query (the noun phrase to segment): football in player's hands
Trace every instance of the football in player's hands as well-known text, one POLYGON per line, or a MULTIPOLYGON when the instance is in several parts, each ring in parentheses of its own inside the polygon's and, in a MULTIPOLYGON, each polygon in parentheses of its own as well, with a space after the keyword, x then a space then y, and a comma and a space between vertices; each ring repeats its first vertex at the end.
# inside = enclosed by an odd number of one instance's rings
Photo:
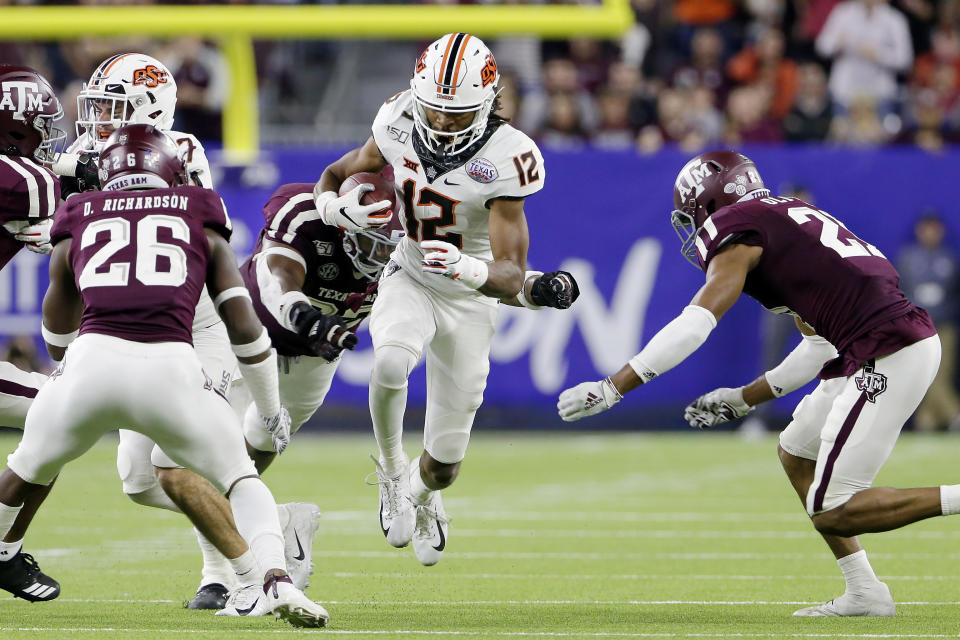
POLYGON ((368 205, 383 201, 389 201, 389 207, 383 211, 385 223, 389 221, 390 216, 396 209, 396 193, 393 182, 387 180, 378 173, 362 172, 351 175, 344 180, 339 189, 339 195, 343 196, 361 184, 374 187, 359 197, 359 204, 368 205))
POLYGON ((535 304, 560 309, 567 309, 574 303, 580 294, 578 285, 572 274, 566 271, 552 271, 544 274, 535 280, 531 287, 531 301, 535 304))
POLYGON ((312 306, 304 302, 296 302, 289 311, 290 324, 298 335, 309 343, 309 347, 314 354, 330 361, 334 360, 343 349, 354 349, 357 344, 357 336, 348 330, 340 316, 324 314, 312 306))

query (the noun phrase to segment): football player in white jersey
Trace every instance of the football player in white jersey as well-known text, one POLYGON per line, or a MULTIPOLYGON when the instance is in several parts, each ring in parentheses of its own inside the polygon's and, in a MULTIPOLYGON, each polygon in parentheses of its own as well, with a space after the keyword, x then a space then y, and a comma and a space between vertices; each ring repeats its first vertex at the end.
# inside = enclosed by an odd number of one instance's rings
MULTIPOLYGON (((150 124, 165 132, 174 139, 184 157, 188 179, 194 185, 213 189, 211 171, 202 144, 191 134, 173 130, 177 93, 176 80, 161 61, 141 53, 123 53, 106 58, 96 69, 78 95, 77 138, 54 165, 54 170, 63 176, 65 191, 97 188, 96 157, 113 131, 126 124, 150 124)), ((125 494, 139 504, 179 511, 163 489, 203 502, 203 493, 196 488, 206 483, 192 472, 171 467, 162 489, 150 456, 155 444, 143 434, 121 429, 117 463, 125 494)), ((232 403, 241 418, 250 398, 239 380, 237 366, 225 328, 205 287, 197 306, 193 324, 193 343, 205 371, 216 387, 232 403)), ((197 594, 188 604, 189 608, 220 609, 225 605, 229 591, 234 585, 234 573, 228 562, 210 541, 196 531, 204 561, 201 581, 197 594)), ((296 538, 310 546, 317 528, 315 504, 290 503, 278 506, 285 538, 296 538)), ((288 563, 295 581, 302 588, 309 573, 309 562, 304 566, 291 557, 288 563)))
POLYGON ((577 294, 570 274, 525 272, 528 236, 523 200, 543 188, 545 172, 540 151, 531 139, 495 115, 499 76, 494 56, 480 39, 467 33, 451 33, 430 44, 416 62, 410 89, 394 95, 382 106, 373 123, 371 139, 326 168, 314 190, 317 209, 325 221, 351 231, 383 223, 371 217, 383 204, 359 205, 357 190, 338 197, 338 187, 351 174, 393 167, 405 232, 381 278, 369 325, 376 356, 369 389, 370 411, 381 456, 375 462, 380 494, 380 523, 389 543, 401 548, 413 540, 416 556, 424 566, 438 563, 446 546, 448 523, 439 492, 454 482, 466 450, 474 416, 481 403, 489 367, 489 350, 496 323, 498 301, 565 308, 577 294), (423 453, 411 464, 401 447, 401 434, 409 374, 426 351, 427 403, 423 453))

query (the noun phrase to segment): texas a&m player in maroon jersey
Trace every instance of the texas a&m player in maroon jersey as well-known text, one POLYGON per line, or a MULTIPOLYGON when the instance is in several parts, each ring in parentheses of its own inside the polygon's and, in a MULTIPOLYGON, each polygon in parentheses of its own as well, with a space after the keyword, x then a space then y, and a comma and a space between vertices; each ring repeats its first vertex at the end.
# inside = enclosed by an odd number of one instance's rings
MULTIPOLYGON (((53 125, 62 115, 61 105, 49 84, 41 75, 28 67, 0 63, 0 270, 24 247, 37 253, 50 253, 49 231, 60 196, 60 181, 48 167, 54 160, 65 134, 53 125)), ((22 371, 10 363, 0 361, 0 426, 22 428, 27 407, 46 378, 43 374, 22 371)))
POLYGON ((558 404, 560 416, 568 422, 604 411, 620 400, 622 395, 674 367, 698 348, 743 291, 774 312, 793 314, 803 337, 798 347, 779 365, 742 388, 719 388, 695 400, 684 412, 692 427, 709 427, 744 415, 756 405, 797 389, 819 375, 821 382, 814 392, 803 399, 780 437, 779 456, 813 523, 835 555, 847 584, 845 593, 829 602, 797 611, 796 616, 893 616, 896 609, 887 585, 877 579, 856 536, 862 533, 892 530, 928 517, 960 513, 960 485, 912 489, 870 488, 875 476, 890 454, 904 423, 916 408, 938 370, 941 344, 927 312, 913 305, 898 287, 899 275, 878 248, 857 237, 833 216, 796 198, 771 196, 752 161, 733 151, 716 151, 699 155, 684 166, 675 183, 673 223, 682 239, 685 257, 706 272, 706 282, 680 316, 667 325, 615 375, 602 381, 584 383, 562 392, 558 404))
MULTIPOLYGON (((0 63, 0 270, 24 247, 36 253, 50 253, 49 233, 53 215, 60 198, 60 183, 48 166, 55 160, 65 134, 53 125, 62 115, 61 105, 46 79, 30 67, 0 63)), ((23 517, 9 527, 0 543, 0 587, 19 597, 33 601, 50 600, 59 595, 59 584, 41 573, 32 556, 21 551, 23 534, 43 496, 39 494, 23 508, 23 517)), ((43 373, 23 371, 10 362, 0 362, 0 426, 23 428, 25 416, 31 402, 47 378, 43 373)))
MULTIPOLYGON (((324 626, 329 615, 294 586, 286 572, 283 538, 275 503, 247 455, 234 412, 204 372, 190 341, 193 315, 202 288, 207 285, 224 322, 252 395, 278 408, 272 430, 286 430, 276 386, 276 359, 267 335, 253 309, 228 242, 231 226, 222 202, 215 192, 185 184, 184 162, 173 139, 150 125, 130 125, 114 131, 100 157, 104 191, 75 195, 59 210, 51 234, 50 286, 43 301, 43 334, 52 357, 61 363, 30 406, 22 440, 0 476, 0 533, 6 533, 27 497, 43 490, 66 463, 85 453, 104 433, 121 423, 150 437, 159 446, 154 452, 157 467, 183 465, 203 475, 229 497, 236 525, 227 555, 247 582, 234 604, 239 611, 252 611, 258 605, 298 626, 324 626)), ((203 516, 184 508, 202 529, 203 516)))
MULTIPOLYGON (((290 412, 293 433, 310 418, 323 402, 340 361, 340 349, 328 343, 317 346, 303 336, 313 330, 324 333, 341 320, 347 328, 354 328, 369 315, 377 294, 377 282, 403 232, 398 218, 394 216, 381 228, 349 232, 323 222, 313 200, 313 183, 294 183, 280 186, 264 207, 265 224, 252 255, 240 268, 258 315, 268 331, 281 360, 280 375, 280 399, 290 412)), ((257 423, 255 410, 251 405, 243 423, 246 440, 254 450, 258 469, 262 471, 276 455, 272 440, 257 423)), ((357 340, 352 334, 345 347, 353 348, 357 340)))

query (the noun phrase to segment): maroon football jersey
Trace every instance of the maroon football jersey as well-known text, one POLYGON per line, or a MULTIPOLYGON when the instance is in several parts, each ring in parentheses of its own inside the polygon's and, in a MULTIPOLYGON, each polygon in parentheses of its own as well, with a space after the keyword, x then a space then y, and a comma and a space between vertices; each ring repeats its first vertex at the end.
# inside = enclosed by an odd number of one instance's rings
POLYGON ((0 155, 0 270, 8 263, 23 245, 13 238, 12 234, 2 227, 5 223, 16 221, 26 221, 31 224, 53 216, 60 198, 60 186, 58 178, 47 168, 30 159, 17 156, 0 155))
POLYGON ((89 192, 71 197, 58 211, 51 234, 53 243, 71 236, 70 261, 83 303, 80 333, 99 333, 139 342, 181 341, 192 344, 191 329, 195 309, 206 278, 209 250, 204 228, 212 228, 229 240, 231 226, 222 202, 215 192, 200 187, 187 186, 174 188, 116 192, 89 192))
POLYGON ((840 355, 824 367, 821 378, 850 376, 867 360, 889 354, 936 333, 925 311, 914 306, 899 288, 899 276, 892 264, 872 245, 858 238, 838 220, 809 204, 794 198, 768 197, 736 203, 721 209, 708 218, 698 233, 696 244, 701 267, 705 270, 718 251, 730 244, 758 245, 764 249, 759 263, 747 276, 744 291, 768 309, 779 312, 793 312, 836 347, 840 355))
POLYGON ((278 188, 263 209, 266 225, 260 234, 252 257, 240 267, 246 285, 252 294, 255 309, 279 354, 288 356, 311 355, 304 342, 294 333, 283 328, 263 305, 257 280, 255 257, 262 251, 264 238, 289 246, 302 256, 306 264, 306 277, 302 290, 316 308, 325 314, 342 316, 349 328, 354 328, 369 314, 376 296, 376 283, 357 271, 343 248, 344 232, 321 221, 314 204, 312 183, 291 183, 278 188))

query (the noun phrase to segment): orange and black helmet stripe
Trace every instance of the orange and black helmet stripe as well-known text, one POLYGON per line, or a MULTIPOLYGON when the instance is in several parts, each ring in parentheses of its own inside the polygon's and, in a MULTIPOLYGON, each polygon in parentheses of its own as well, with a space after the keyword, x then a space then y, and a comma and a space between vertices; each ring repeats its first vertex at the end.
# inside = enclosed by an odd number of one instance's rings
POLYGON ((119 60, 128 56, 133 55, 132 53, 116 54, 109 58, 102 63, 95 72, 92 84, 94 85, 98 84, 101 80, 119 60))
POLYGON ((441 70, 438 87, 441 93, 449 95, 455 95, 457 75, 463 57, 463 53, 466 49, 466 43, 472 37, 468 34, 462 33, 457 33, 452 36, 448 42, 441 65, 441 70))

